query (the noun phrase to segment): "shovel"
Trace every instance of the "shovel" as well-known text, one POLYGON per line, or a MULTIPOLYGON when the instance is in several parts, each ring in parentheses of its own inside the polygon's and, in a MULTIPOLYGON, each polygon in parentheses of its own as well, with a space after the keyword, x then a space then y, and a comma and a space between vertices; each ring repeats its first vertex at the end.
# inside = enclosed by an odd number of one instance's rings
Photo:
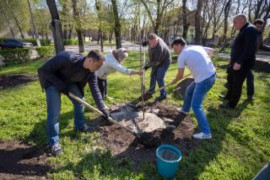
MULTIPOLYGON (((69 93, 69 96, 73 98, 75 100, 84 105, 91 110, 92 110, 100 114, 100 115, 104 116, 104 114, 98 109, 92 106, 88 103, 75 95, 71 93, 69 93)), ((123 128, 124 128, 131 133, 132 133, 132 134, 137 136, 139 134, 134 133, 131 129, 125 126, 124 126, 117 121, 112 118, 109 115, 108 119, 111 123, 116 124, 123 128)))
MULTIPOLYGON (((152 98, 154 93, 158 92, 159 91, 164 89, 164 88, 169 86, 172 85, 171 83, 169 84, 164 86, 156 90, 152 93, 147 92, 143 94, 143 95, 138 98, 139 100, 140 101, 142 101, 142 98, 145 102, 146 101, 152 98)), ((185 75, 182 79, 181 81, 185 79, 191 75, 192 74, 187 74, 189 75, 185 75)), ((140 102, 136 105, 137 108, 139 106, 141 102, 140 102)))
MULTIPOLYGON (((160 138, 157 138, 151 135, 151 133, 143 132, 142 131, 137 133, 134 132, 129 128, 125 126, 124 126, 117 121, 113 119, 110 117, 108 117, 108 120, 113 123, 116 124, 125 129, 130 133, 135 136, 142 145, 147 148, 153 148, 153 141, 156 144, 160 144, 160 138)), ((80 98, 75 95, 71 93, 69 93, 69 96, 73 98, 75 100, 84 105, 91 110, 95 111, 96 112, 103 116, 105 115, 99 110, 89 104, 80 98)))

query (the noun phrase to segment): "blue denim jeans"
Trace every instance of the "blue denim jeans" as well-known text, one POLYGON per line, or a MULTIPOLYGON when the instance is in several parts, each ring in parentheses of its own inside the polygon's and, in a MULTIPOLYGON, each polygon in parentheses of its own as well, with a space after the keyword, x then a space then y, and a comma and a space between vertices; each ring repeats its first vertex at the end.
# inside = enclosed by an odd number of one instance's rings
MULTIPOLYGON (((170 64, 167 65, 155 67, 152 67, 150 83, 150 87, 148 91, 148 92, 153 93, 155 90, 156 81, 158 84, 159 88, 163 87, 165 85, 164 78, 168 69, 170 64)), ((165 89, 164 89, 160 91, 160 97, 166 97, 167 95, 167 93, 165 89)))
MULTIPOLYGON (((52 146, 59 143, 59 123, 61 104, 61 98, 60 94, 61 94, 57 88, 53 86, 49 87, 45 89, 46 94, 47 110, 47 133, 49 140, 49 145, 52 146)), ((75 129, 79 129, 83 127, 85 122, 84 117, 84 106, 76 101, 69 97, 69 98, 72 102, 74 106, 74 125, 75 129)), ((84 98, 83 97, 81 93, 76 85, 73 84, 69 86, 69 88, 70 92, 80 98, 84 98)))
POLYGON ((209 126, 208 121, 204 112, 202 105, 204 99, 208 91, 211 89, 215 82, 216 78, 216 74, 212 75, 212 76, 201 82, 197 83, 194 82, 190 84, 187 88, 185 93, 184 104, 182 111, 189 113, 191 106, 192 108, 198 123, 199 127, 202 132, 206 134, 210 134, 211 132, 209 126))

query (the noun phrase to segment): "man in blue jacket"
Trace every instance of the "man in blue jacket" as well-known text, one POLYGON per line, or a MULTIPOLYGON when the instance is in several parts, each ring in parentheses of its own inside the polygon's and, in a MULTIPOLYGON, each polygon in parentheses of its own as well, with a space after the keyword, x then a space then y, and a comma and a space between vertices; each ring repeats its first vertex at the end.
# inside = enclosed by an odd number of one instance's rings
POLYGON ((83 114, 84 110, 83 105, 68 96, 69 92, 73 93, 75 95, 80 98, 84 98, 84 86, 88 83, 90 87, 92 95, 99 109, 104 113, 105 117, 108 117, 109 113, 102 99, 101 94, 98 88, 97 82, 97 78, 94 72, 97 70, 103 65, 104 61, 104 56, 97 51, 90 51, 86 57, 83 55, 72 52, 63 51, 61 52, 51 59, 38 69, 38 73, 41 85, 43 89, 45 89, 46 94, 47 110, 47 134, 49 138, 49 144, 51 148, 52 154, 56 156, 62 153, 62 150, 59 143, 59 122, 61 103, 61 93, 67 95, 72 102, 74 106, 74 126, 76 131, 84 132, 91 131, 91 128, 85 124, 84 116, 83 114))
POLYGON ((255 56, 257 44, 257 31, 255 27, 247 21, 246 15, 241 14, 234 16, 233 22, 234 26, 239 32, 234 42, 231 52, 230 66, 228 68, 228 89, 227 93, 224 98, 228 100, 228 104, 223 104, 219 107, 224 108, 235 108, 239 101, 241 95, 243 83, 245 80, 249 71, 254 67, 255 61, 255 56))

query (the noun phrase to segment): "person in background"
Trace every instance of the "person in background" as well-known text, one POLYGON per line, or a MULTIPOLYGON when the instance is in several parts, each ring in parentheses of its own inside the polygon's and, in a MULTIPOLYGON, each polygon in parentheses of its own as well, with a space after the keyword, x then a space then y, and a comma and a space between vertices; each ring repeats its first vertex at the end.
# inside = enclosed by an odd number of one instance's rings
POLYGON ((193 135, 194 138, 199 139, 211 139, 212 136, 208 121, 204 112, 202 105, 206 95, 213 86, 215 82, 216 78, 216 71, 214 66, 209 55, 210 54, 210 48, 206 49, 201 46, 187 46, 186 41, 182 38, 176 38, 172 43, 172 47, 175 53, 179 54, 177 61, 178 63, 178 72, 175 78, 171 83, 173 84, 176 83, 183 78, 185 67, 187 67, 190 71, 195 80, 195 81, 188 86, 185 93, 184 102, 183 108, 179 111, 183 113, 188 114, 191 108, 192 108, 198 123, 201 132, 193 135))
POLYGON ((239 14, 234 17, 233 22, 234 26, 239 32, 236 38, 232 47, 231 54, 230 64, 227 70, 228 75, 227 80, 228 80, 227 89, 228 87, 227 93, 224 97, 220 96, 224 99, 228 100, 228 104, 221 104, 220 107, 223 108, 235 108, 238 103, 241 96, 242 88, 244 82, 248 74, 254 66, 255 62, 255 56, 257 44, 257 32, 256 28, 252 24, 248 22, 246 16, 243 14, 239 14))
POLYGON ((135 74, 140 75, 143 73, 140 71, 129 69, 127 68, 122 65, 124 61, 128 56, 127 50, 123 48, 119 48, 119 49, 111 51, 105 56, 105 63, 96 73, 98 77, 98 86, 101 93, 103 99, 107 97, 108 97, 108 86, 107 77, 108 75, 117 71, 127 75, 133 75, 135 74))
MULTIPOLYGON (((266 50, 270 51, 270 46, 263 44, 262 36, 262 32, 264 24, 264 20, 260 19, 256 19, 253 24, 254 24, 258 32, 257 41, 257 50, 262 49, 262 50, 266 50)), ((247 94, 248 100, 252 101, 252 100, 256 99, 254 97, 254 76, 252 70, 254 69, 252 68, 248 71, 247 76, 246 82, 247 88, 247 94)))

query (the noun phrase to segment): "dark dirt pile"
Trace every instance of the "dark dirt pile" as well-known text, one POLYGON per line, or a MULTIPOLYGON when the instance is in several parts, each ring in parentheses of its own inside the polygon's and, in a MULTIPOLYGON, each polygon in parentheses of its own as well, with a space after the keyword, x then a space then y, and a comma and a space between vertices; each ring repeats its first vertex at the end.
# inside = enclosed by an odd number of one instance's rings
POLYGON ((0 76, 0 89, 10 88, 21 85, 34 81, 38 79, 37 76, 26 74, 14 74, 10 75, 6 75, 0 76))
POLYGON ((15 141, 0 141, 0 179, 46 179, 46 173, 50 170, 50 166, 48 164, 48 159, 44 149, 26 145, 15 141))
POLYGON ((169 125, 173 125, 177 128, 173 128, 157 129, 152 132, 146 133, 141 134, 139 137, 135 136, 123 128, 104 120, 101 120, 91 125, 99 127, 99 131, 101 134, 102 141, 105 147, 113 153, 116 157, 125 158, 131 158, 136 163, 146 160, 152 161, 155 157, 155 148, 162 144, 170 144, 175 146, 179 148, 184 155, 188 155, 191 149, 195 148, 199 142, 191 138, 194 133, 195 128, 190 116, 178 112, 175 107, 158 103, 152 106, 146 106, 145 110, 154 113, 158 116, 165 119, 173 119, 173 121, 165 122, 169 125))
POLYGON ((194 78, 187 78, 185 79, 179 83, 174 91, 175 96, 176 95, 180 95, 184 96, 186 88, 193 82, 194 82, 194 78))

